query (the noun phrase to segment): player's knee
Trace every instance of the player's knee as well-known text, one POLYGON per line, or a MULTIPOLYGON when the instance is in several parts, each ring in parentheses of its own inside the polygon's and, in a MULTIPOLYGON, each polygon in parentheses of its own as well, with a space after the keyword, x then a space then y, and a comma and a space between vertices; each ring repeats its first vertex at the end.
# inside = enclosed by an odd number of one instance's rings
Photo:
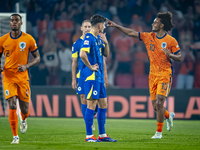
POLYGON ((22 113, 25 114, 29 113, 28 112, 28 107, 26 107, 25 105, 20 108, 22 113))
POLYGON ((83 94, 80 95, 81 103, 83 104, 87 104, 87 100, 85 99, 85 95, 83 94))
POLYGON ((9 98, 8 101, 10 110, 11 109, 17 109, 16 100, 12 99, 14 98, 9 98))

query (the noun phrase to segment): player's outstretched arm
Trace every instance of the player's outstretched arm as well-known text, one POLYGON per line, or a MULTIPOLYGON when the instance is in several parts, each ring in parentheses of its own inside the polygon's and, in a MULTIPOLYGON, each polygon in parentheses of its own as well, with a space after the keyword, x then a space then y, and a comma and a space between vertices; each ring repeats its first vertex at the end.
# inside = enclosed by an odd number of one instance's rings
POLYGON ((78 62, 77 58, 73 58, 72 61, 72 87, 74 90, 78 87, 75 86, 77 86, 76 79, 76 74, 77 70, 78 62))
POLYGON ((40 62, 40 55, 38 50, 34 52, 31 52, 31 53, 34 58, 30 61, 32 62, 30 62, 25 65, 23 65, 19 64, 18 70, 21 72, 23 72, 27 69, 35 65, 40 62))
POLYGON ((104 69, 103 67, 104 71, 104 74, 105 86, 107 88, 109 84, 108 81, 107 68, 105 59, 104 57, 103 64, 104 69))
POLYGON ((85 65, 91 70, 94 71, 98 71, 99 67, 98 64, 92 65, 90 63, 88 59, 86 51, 81 50, 80 53, 80 57, 85 65))
POLYGON ((106 57, 108 57, 109 56, 110 50, 107 38, 106 37, 106 33, 101 33, 99 34, 101 39, 104 43, 105 45, 104 54, 102 54, 106 57))
POLYGON ((107 20, 107 26, 111 27, 115 27, 116 28, 122 32, 127 35, 138 39, 139 37, 139 33, 131 29, 123 27, 113 22, 108 19, 107 20))

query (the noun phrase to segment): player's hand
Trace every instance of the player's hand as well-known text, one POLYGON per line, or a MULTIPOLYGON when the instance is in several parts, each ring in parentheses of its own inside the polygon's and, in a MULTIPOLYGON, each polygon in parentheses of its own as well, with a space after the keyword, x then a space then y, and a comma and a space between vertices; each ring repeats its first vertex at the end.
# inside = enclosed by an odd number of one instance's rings
POLYGON ((169 57, 171 53, 170 53, 169 49, 164 48, 161 50, 163 50, 168 57, 169 57))
POLYGON ((72 80, 72 89, 76 90, 77 86, 76 80, 72 80))
POLYGON ((107 38, 106 37, 106 33, 99 33, 100 39, 106 44, 108 44, 107 38))
POLYGON ((22 65, 18 64, 19 68, 18 66, 18 71, 22 72, 26 71, 27 67, 26 65, 22 65))
POLYGON ((3 67, 4 66, 0 65, 0 73, 3 72, 3 67))
POLYGON ((115 27, 117 25, 115 23, 106 18, 107 20, 107 26, 111 27, 115 27))
POLYGON ((99 67, 99 66, 96 62, 96 64, 91 66, 91 70, 94 71, 98 71, 99 67))
POLYGON ((108 81, 108 77, 106 77, 104 78, 105 82, 105 87, 108 88, 109 82, 108 81))

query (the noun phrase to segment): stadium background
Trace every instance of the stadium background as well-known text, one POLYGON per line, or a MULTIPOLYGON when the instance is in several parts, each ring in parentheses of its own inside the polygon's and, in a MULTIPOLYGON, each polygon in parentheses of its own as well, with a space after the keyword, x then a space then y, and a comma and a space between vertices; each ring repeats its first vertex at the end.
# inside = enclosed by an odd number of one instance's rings
MULTIPOLYGON (((182 63, 172 62, 175 69, 170 97, 166 101, 166 107, 171 111, 176 111, 176 119, 200 119, 200 29, 200 0, 167 0, 163 1, 159 0, 91 0, 47 0, 6 0, 0 2, 0 13, 12 13, 16 12, 16 3, 18 3, 20 13, 26 13, 26 32, 30 34, 36 39, 41 57, 41 62, 30 69, 30 79, 32 92, 30 110, 30 116, 39 117, 82 117, 80 109, 80 101, 71 88, 71 46, 81 35, 80 27, 83 20, 88 19, 94 14, 99 14, 117 23, 141 32, 145 31, 150 33, 152 23, 158 12, 162 12, 171 11, 173 16, 174 29, 169 34, 176 38, 180 46, 183 58, 182 63)), ((107 64, 109 81, 108 96, 108 112, 107 116, 111 118, 156 118, 152 109, 148 91, 148 82, 149 62, 144 43, 124 35, 117 30, 112 28, 106 28, 105 32, 109 42, 111 52, 110 56, 106 59, 107 64)), ((4 101, 1 91, 0 116, 7 116, 8 112, 8 108, 4 101)))

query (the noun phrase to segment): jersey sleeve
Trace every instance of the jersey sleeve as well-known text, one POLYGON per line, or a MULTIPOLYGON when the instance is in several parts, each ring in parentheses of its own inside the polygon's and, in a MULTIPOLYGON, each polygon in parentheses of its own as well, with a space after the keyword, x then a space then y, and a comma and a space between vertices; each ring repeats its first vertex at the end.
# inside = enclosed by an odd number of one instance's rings
POLYGON ((0 53, 3 53, 3 44, 2 37, 0 37, 0 53))
POLYGON ((91 40, 90 36, 85 36, 85 37, 82 44, 81 49, 81 51, 87 51, 85 52, 90 53, 90 48, 92 44, 92 40, 91 40))
POLYGON ((72 47, 72 58, 78 58, 78 52, 77 47, 77 43, 75 42, 72 47))
POLYGON ((180 52, 180 48, 177 41, 175 41, 177 40, 173 38, 172 42, 171 43, 171 52, 174 54, 176 54, 180 52))
POLYGON ((32 52, 34 52, 38 50, 38 48, 35 40, 31 35, 30 38, 30 46, 29 50, 32 52))
POLYGON ((145 44, 148 39, 149 41, 149 34, 151 33, 143 32, 138 32, 139 40, 144 42, 145 44))

